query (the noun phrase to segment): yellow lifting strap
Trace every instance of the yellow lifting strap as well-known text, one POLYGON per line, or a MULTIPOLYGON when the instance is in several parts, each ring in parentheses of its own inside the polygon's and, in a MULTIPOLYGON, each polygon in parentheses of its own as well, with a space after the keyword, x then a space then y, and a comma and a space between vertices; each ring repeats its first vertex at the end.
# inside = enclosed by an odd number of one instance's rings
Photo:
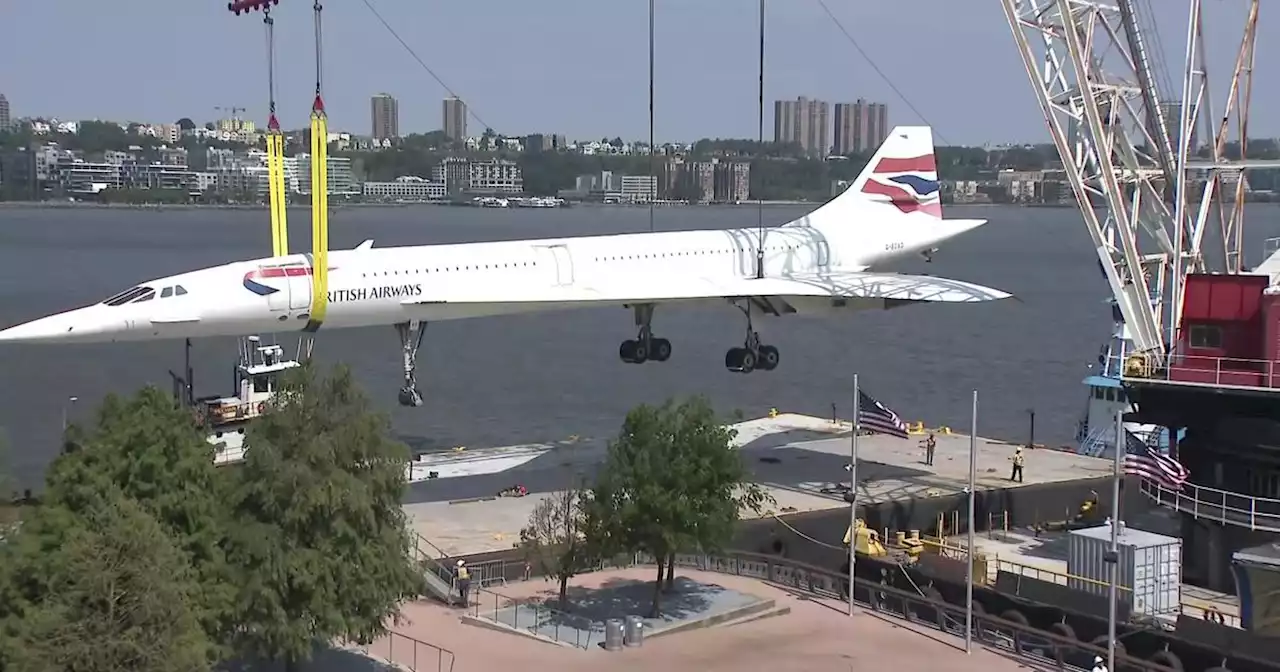
POLYGON ((274 74, 275 54, 274 31, 274 21, 270 14, 270 7, 266 5, 263 9, 267 44, 267 55, 269 98, 269 115, 266 138, 268 189, 269 196, 272 242, 272 256, 279 257, 288 255, 287 200, 284 178, 284 138, 281 132, 276 114, 274 74))
POLYGON ((322 30, 320 1, 316 0, 313 6, 315 26, 316 85, 310 125, 311 156, 312 228, 313 245, 311 310, 305 332, 315 332, 322 326, 327 310, 328 276, 328 214, 327 119, 322 98, 322 30))

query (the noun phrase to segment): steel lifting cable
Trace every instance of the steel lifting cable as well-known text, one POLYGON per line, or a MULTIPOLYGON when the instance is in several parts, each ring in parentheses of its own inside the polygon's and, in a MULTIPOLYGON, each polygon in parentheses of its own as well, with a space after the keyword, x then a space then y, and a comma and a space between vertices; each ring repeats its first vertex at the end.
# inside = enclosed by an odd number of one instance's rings
POLYGON ((315 0, 313 4, 315 39, 315 63, 316 77, 315 94, 318 101, 322 92, 322 57, 323 53, 322 32, 322 6, 319 0, 315 0))
POLYGON ((649 229, 651 233, 655 231, 654 216, 654 210, 657 193, 655 166, 655 83, 655 0, 649 0, 649 31, 648 36, 649 58, 648 88, 649 100, 649 173, 650 183, 649 206, 649 229))
MULTIPOLYGON (((764 138, 764 109, 765 43, 765 0, 759 0, 759 59, 758 82, 758 151, 763 150, 764 138)), ((756 264, 756 277, 760 279, 764 278, 764 247, 765 239, 764 214, 762 195, 758 190, 756 195, 759 235, 756 264)), ((757 179, 757 186, 761 181, 757 179)))
POLYGON ((276 62, 276 53, 274 39, 274 20, 271 16, 269 6, 264 6, 263 10, 266 39, 268 87, 269 99, 269 113, 268 126, 269 130, 278 130, 278 121, 276 117, 276 89, 274 77, 274 70, 276 62))

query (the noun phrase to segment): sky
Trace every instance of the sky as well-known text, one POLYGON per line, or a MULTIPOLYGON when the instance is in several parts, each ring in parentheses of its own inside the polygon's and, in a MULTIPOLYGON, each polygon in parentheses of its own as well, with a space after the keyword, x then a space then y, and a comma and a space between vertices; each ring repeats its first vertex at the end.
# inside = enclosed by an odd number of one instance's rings
MULTIPOLYGON (((385 91, 399 99, 401 133, 424 132, 441 127, 441 100, 453 91, 471 106, 470 133, 488 126, 504 134, 561 133, 573 138, 648 138, 648 1, 640 0, 368 0, 449 89, 436 82, 375 17, 363 0, 326 0, 324 10, 324 89, 331 129, 370 133, 370 96, 385 91)), ((764 137, 772 137, 772 100, 804 96, 835 102, 863 99, 888 103, 890 123, 933 125, 939 144, 1039 142, 1049 138, 999 0, 825 0, 832 11, 875 64, 863 58, 815 0, 767 0, 764 137)), ((248 118, 265 121, 268 93, 262 14, 232 16, 223 0, 158 3, 153 0, 50 0, 0 3, 0 91, 9 99, 14 115, 168 123, 185 116, 201 122, 225 116, 214 107, 246 107, 248 118)), ((754 0, 656 0, 655 135, 659 142, 716 137, 757 137, 758 3, 754 0)), ((282 0, 276 8, 278 109, 285 128, 305 127, 315 80, 311 2, 282 0)), ((1280 136, 1280 89, 1262 83, 1280 81, 1280 42, 1264 39, 1280 27, 1280 15, 1261 11, 1250 135, 1280 136)), ((1207 0, 1206 33, 1216 109, 1220 111, 1244 23, 1245 0, 1207 0)), ((1154 5, 1159 32, 1149 42, 1162 47, 1168 80, 1180 85, 1186 27, 1185 0, 1138 0, 1142 9, 1154 5)))

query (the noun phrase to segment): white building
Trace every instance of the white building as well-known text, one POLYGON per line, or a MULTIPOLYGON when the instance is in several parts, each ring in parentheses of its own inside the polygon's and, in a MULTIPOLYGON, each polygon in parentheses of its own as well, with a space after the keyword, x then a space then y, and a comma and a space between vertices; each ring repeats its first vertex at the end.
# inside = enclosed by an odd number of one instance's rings
MULTIPOLYGON (((330 156, 327 159, 327 178, 328 190, 331 195, 345 195, 361 193, 355 181, 350 158, 330 156)), ((295 187, 291 185, 290 189, 300 194, 311 194, 310 180, 311 162, 311 154, 302 153, 295 156, 285 158, 286 184, 290 184, 290 168, 292 163, 295 187)))
POLYGON ((486 161, 470 162, 468 169, 468 177, 469 191, 475 193, 497 193, 518 194, 524 192, 522 173, 519 165, 512 161, 499 159, 493 159, 486 161))
POLYGON ((656 176, 642 175, 624 175, 619 178, 619 190, 622 200, 630 202, 648 202, 657 198, 657 190, 658 180, 656 176))
POLYGON ((419 201, 442 200, 447 197, 447 189, 445 183, 426 180, 415 176, 401 176, 390 182, 364 182, 362 186, 363 195, 366 199, 396 201, 419 201))

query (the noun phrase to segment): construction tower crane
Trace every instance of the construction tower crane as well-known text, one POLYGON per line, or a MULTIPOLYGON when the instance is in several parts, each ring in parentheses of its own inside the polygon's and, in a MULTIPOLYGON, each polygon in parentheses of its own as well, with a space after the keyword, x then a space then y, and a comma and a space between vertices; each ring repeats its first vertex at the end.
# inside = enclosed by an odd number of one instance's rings
POLYGON ((1227 142, 1238 141, 1242 158, 1246 147, 1259 0, 1242 0, 1249 8, 1224 111, 1216 114, 1210 101, 1201 0, 1189 0, 1186 53, 1176 120, 1152 70, 1160 55, 1149 53, 1134 0, 1112 0, 1115 5, 1088 0, 1001 0, 1024 64, 1131 341, 1138 351, 1162 357, 1176 339, 1186 274, 1210 270, 1200 248, 1212 220, 1221 233, 1223 256, 1211 269, 1235 274, 1244 270, 1241 248, 1245 181, 1242 173, 1250 163, 1226 160, 1227 142), (1235 180, 1235 199, 1229 211, 1224 192, 1224 172, 1235 180), (1209 159, 1197 160, 1196 140, 1209 142, 1209 159), (1194 194, 1188 182, 1207 175, 1202 194, 1194 194))

